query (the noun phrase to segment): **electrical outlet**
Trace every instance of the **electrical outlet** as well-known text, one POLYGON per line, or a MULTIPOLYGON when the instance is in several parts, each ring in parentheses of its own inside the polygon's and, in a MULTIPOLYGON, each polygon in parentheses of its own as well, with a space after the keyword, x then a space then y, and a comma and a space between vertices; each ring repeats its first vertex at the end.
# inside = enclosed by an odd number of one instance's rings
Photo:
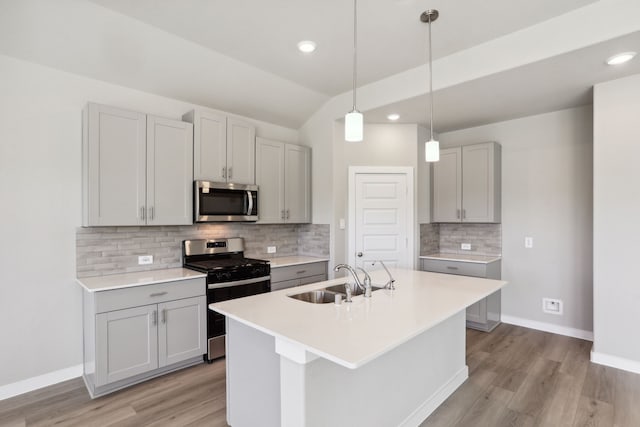
POLYGON ((277 249, 276 251, 276 246, 268 246, 267 249, 267 253, 272 254, 272 253, 276 253, 277 249))
POLYGON ((563 303, 561 299, 542 298, 542 309, 544 313, 554 314, 559 315, 563 315, 563 303))
POLYGON ((141 265, 146 265, 153 264, 153 256, 151 255, 145 255, 143 256, 139 256, 138 259, 138 264, 141 265))
POLYGON ((525 248, 533 248, 533 237, 525 237, 525 248))
POLYGON ((461 250, 471 250, 471 244, 465 243, 461 243, 461 250))

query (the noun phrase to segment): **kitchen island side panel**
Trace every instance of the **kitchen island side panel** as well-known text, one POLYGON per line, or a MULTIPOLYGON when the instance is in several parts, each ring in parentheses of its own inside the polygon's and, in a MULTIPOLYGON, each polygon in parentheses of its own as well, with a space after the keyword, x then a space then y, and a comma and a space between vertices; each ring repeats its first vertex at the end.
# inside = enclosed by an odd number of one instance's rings
POLYGON ((226 326, 227 411, 227 421, 230 426, 236 427, 249 426, 280 427, 280 357, 275 351, 275 338, 227 317, 226 326))

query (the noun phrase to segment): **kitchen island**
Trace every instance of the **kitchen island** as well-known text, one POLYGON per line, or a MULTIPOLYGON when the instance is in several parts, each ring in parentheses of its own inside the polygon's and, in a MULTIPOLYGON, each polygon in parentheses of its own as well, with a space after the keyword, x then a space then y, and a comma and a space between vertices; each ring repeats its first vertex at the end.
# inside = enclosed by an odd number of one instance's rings
MULTIPOLYGON (((370 298, 355 296, 352 303, 311 304, 287 296, 346 282, 344 278, 213 304, 208 307, 227 316, 227 420, 232 427, 255 426, 417 426, 469 377, 465 361, 465 308, 503 287, 507 282, 409 270, 391 269, 396 281, 396 290, 376 290, 370 298)), ((384 271, 371 272, 374 284, 384 284, 388 278, 384 271)))

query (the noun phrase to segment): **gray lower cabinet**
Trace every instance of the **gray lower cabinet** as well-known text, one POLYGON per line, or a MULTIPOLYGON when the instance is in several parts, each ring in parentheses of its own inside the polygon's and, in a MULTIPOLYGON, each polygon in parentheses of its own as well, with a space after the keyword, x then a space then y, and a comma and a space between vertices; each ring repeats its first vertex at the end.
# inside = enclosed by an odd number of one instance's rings
POLYGON ((204 277, 114 290, 84 293, 84 379, 93 398, 161 374, 203 361, 202 355, 206 353, 206 286, 204 277))
POLYGON ((280 267, 272 267, 271 272, 271 291, 279 290, 327 280, 327 261, 316 262, 280 267))
MULTIPOLYGON (((499 259, 489 263, 483 263, 434 259, 421 259, 421 270, 426 271, 500 280, 501 276, 501 262, 499 259)), ((501 307, 501 294, 499 290, 467 308, 466 313, 466 319, 467 327, 488 332, 492 330, 500 323, 501 307)))

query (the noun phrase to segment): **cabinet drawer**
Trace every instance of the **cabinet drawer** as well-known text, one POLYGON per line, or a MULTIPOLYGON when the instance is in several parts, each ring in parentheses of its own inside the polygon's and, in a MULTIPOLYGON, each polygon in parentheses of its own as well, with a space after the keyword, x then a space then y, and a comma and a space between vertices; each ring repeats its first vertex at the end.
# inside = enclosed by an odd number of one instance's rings
POLYGON ((272 292, 297 286, 301 283, 299 279, 291 279, 293 280, 289 280, 277 282, 272 282, 271 285, 271 290, 272 292))
POLYGON ((321 274, 323 275, 318 275, 307 277, 300 279, 300 285, 304 285, 314 283, 321 282, 327 280, 327 278, 326 274, 321 274))
POLYGON ((312 263, 302 264, 284 267, 275 267, 271 269, 271 283, 312 276, 322 275, 326 275, 327 271, 327 262, 316 262, 312 263))
POLYGON ((206 294, 206 281, 204 277, 184 280, 176 281, 105 291, 95 292, 95 301, 96 313, 104 312, 139 306, 204 295, 206 294))
POLYGON ((440 260, 422 259, 422 270, 427 271, 460 275, 478 277, 484 278, 487 277, 487 271, 486 264, 457 261, 440 260))

